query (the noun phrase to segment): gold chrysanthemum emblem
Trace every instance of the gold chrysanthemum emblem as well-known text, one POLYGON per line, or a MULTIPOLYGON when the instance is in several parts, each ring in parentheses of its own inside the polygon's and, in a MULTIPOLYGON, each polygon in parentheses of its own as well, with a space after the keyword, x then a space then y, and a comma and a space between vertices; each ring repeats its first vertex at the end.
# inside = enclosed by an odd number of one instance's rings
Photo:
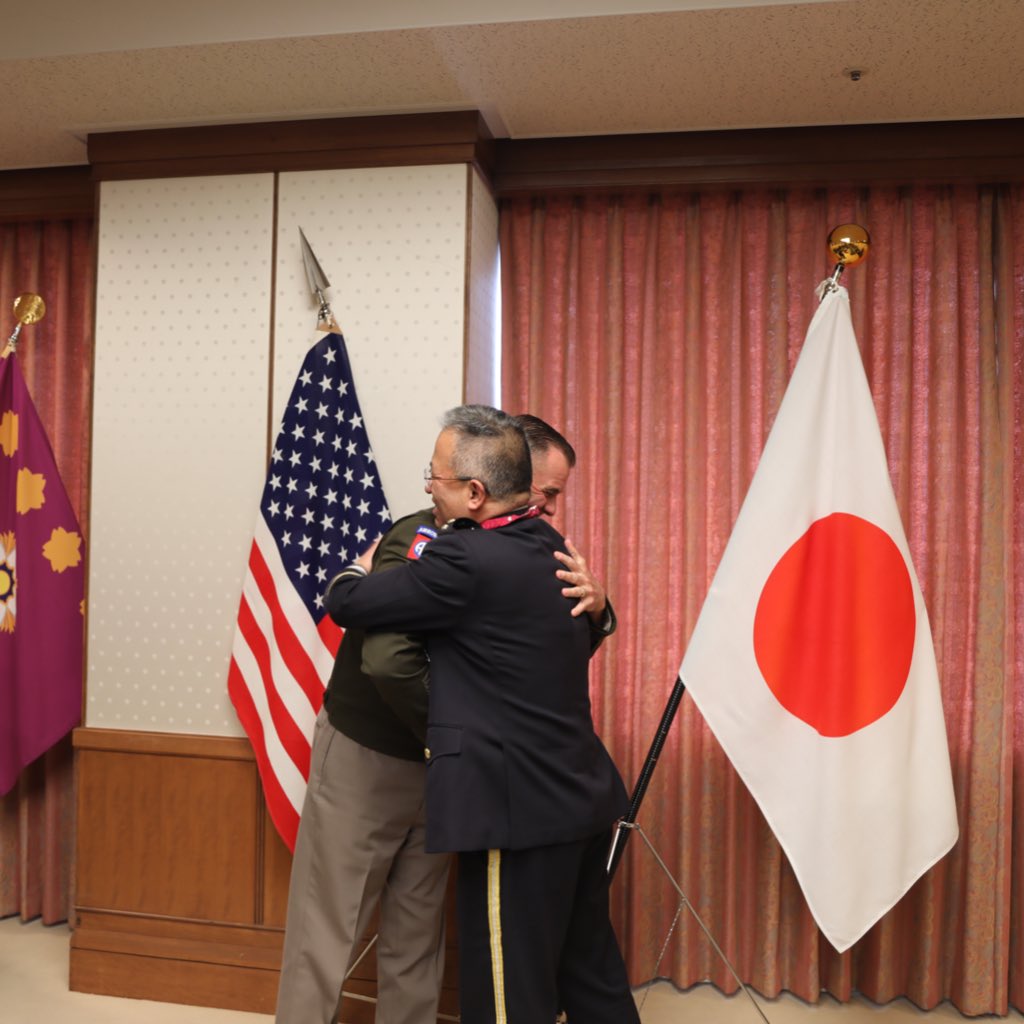
POLYGON ((17 473, 16 494, 16 508, 18 513, 22 514, 42 507, 45 501, 44 491, 46 484, 46 480, 43 474, 33 472, 27 468, 23 468, 17 473))
POLYGON ((63 572, 68 568, 77 566, 81 561, 81 538, 78 533, 69 532, 60 527, 53 529, 49 540, 43 545, 42 552, 55 572, 63 572))
POLYGON ((0 452, 9 457, 13 456, 18 447, 18 416, 11 410, 6 410, 0 418, 0 452))
POLYGON ((12 532, 0 533, 0 632, 14 633, 16 614, 15 538, 12 532))

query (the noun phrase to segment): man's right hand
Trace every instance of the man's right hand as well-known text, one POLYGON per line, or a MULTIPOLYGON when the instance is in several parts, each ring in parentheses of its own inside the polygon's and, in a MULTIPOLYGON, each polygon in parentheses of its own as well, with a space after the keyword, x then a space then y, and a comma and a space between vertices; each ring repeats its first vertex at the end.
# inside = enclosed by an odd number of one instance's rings
POLYGON ((565 539, 565 544, 569 555, 555 550, 554 555, 565 567, 556 571, 556 576, 568 585, 562 589, 563 596, 578 599, 571 612, 574 617, 587 612, 595 623, 600 623, 603 618, 607 600, 604 587, 590 571, 585 560, 569 539, 565 539))

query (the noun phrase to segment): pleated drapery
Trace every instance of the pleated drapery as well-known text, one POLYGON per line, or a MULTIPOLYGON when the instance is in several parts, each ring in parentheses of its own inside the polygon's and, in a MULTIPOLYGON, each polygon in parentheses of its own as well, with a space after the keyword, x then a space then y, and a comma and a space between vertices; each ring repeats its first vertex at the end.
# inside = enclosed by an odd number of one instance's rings
MULTIPOLYGON (((88 558, 89 479, 94 281, 92 222, 84 219, 0 223, 0 348, 16 325, 12 308, 15 297, 29 291, 43 296, 47 315, 39 323, 23 328, 16 354, 28 387, 55 454, 57 466, 85 537, 88 558)), ((15 788, 0 800, 0 916, 19 914, 24 921, 40 916, 46 924, 65 920, 69 914, 74 817, 71 744, 69 736, 23 770, 15 788)))
MULTIPOLYGON (((825 239, 836 224, 860 223, 872 234, 869 259, 844 274, 898 502, 930 616, 942 687, 961 831, 959 843, 851 950, 839 956, 817 931, 784 854, 692 702, 684 697, 639 815, 638 821, 746 982, 770 997, 785 989, 814 1002, 823 990, 844 1001, 856 990, 881 1003, 901 995, 928 1009, 947 999, 969 1015, 1024 1007, 1024 283, 1024 190, 1019 186, 963 185, 829 190, 790 189, 517 199, 503 203, 500 222, 503 286, 503 408, 539 414, 567 434, 580 455, 559 523, 605 583, 618 612, 619 631, 595 659, 592 690, 596 725, 631 785, 657 728, 687 643, 816 307, 815 287, 830 271, 825 239)), ((632 841, 616 876, 613 905, 634 983, 660 975, 683 987, 709 979, 727 992, 736 984, 689 914, 683 913, 665 946, 676 912, 675 893, 642 842, 632 841)))

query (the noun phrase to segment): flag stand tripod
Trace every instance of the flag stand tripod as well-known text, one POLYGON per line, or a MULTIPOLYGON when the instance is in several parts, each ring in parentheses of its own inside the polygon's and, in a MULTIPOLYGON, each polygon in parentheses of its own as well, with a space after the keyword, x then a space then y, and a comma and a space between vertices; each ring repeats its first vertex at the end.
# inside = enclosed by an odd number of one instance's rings
MULTIPOLYGON (((750 1001, 758 1015, 767 1024, 771 1023, 747 985, 743 982, 735 968, 724 951, 717 942, 709 929, 689 900, 685 893, 641 827, 635 822, 626 827, 638 832, 657 863, 676 891, 679 897, 679 906, 676 917, 684 906, 697 922, 715 951, 729 970, 739 987, 750 1001)), ((672 937, 670 932, 668 938, 672 937)))
MULTIPOLYGON (((626 843, 631 833, 637 832, 680 898, 680 908, 685 907, 694 918, 719 956, 722 960, 765 1024, 769 1024, 768 1019, 747 985, 743 982, 735 968, 685 894, 683 890, 637 821, 637 816, 665 741, 685 692, 685 685, 681 676, 677 676, 658 727, 632 793, 626 815, 618 822, 611 844, 607 866, 609 877, 613 876, 624 852, 626 843)), ((661 963, 660 956, 655 971, 661 963)))

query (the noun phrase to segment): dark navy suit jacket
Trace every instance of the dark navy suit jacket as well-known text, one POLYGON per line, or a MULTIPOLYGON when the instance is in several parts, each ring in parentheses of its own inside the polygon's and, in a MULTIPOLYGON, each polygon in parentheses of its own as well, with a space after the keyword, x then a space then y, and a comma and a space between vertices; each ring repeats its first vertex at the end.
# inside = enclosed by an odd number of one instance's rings
POLYGON ((561 536, 543 519, 530 517, 495 530, 455 529, 430 542, 419 560, 370 577, 343 574, 331 585, 325 604, 338 624, 424 633, 430 657, 430 703, 428 723, 427 848, 431 851, 519 849, 585 839, 612 825, 626 810, 628 799, 622 780, 592 725, 587 669, 594 644, 587 615, 571 616, 572 601, 562 596, 554 550, 565 550, 561 536))

